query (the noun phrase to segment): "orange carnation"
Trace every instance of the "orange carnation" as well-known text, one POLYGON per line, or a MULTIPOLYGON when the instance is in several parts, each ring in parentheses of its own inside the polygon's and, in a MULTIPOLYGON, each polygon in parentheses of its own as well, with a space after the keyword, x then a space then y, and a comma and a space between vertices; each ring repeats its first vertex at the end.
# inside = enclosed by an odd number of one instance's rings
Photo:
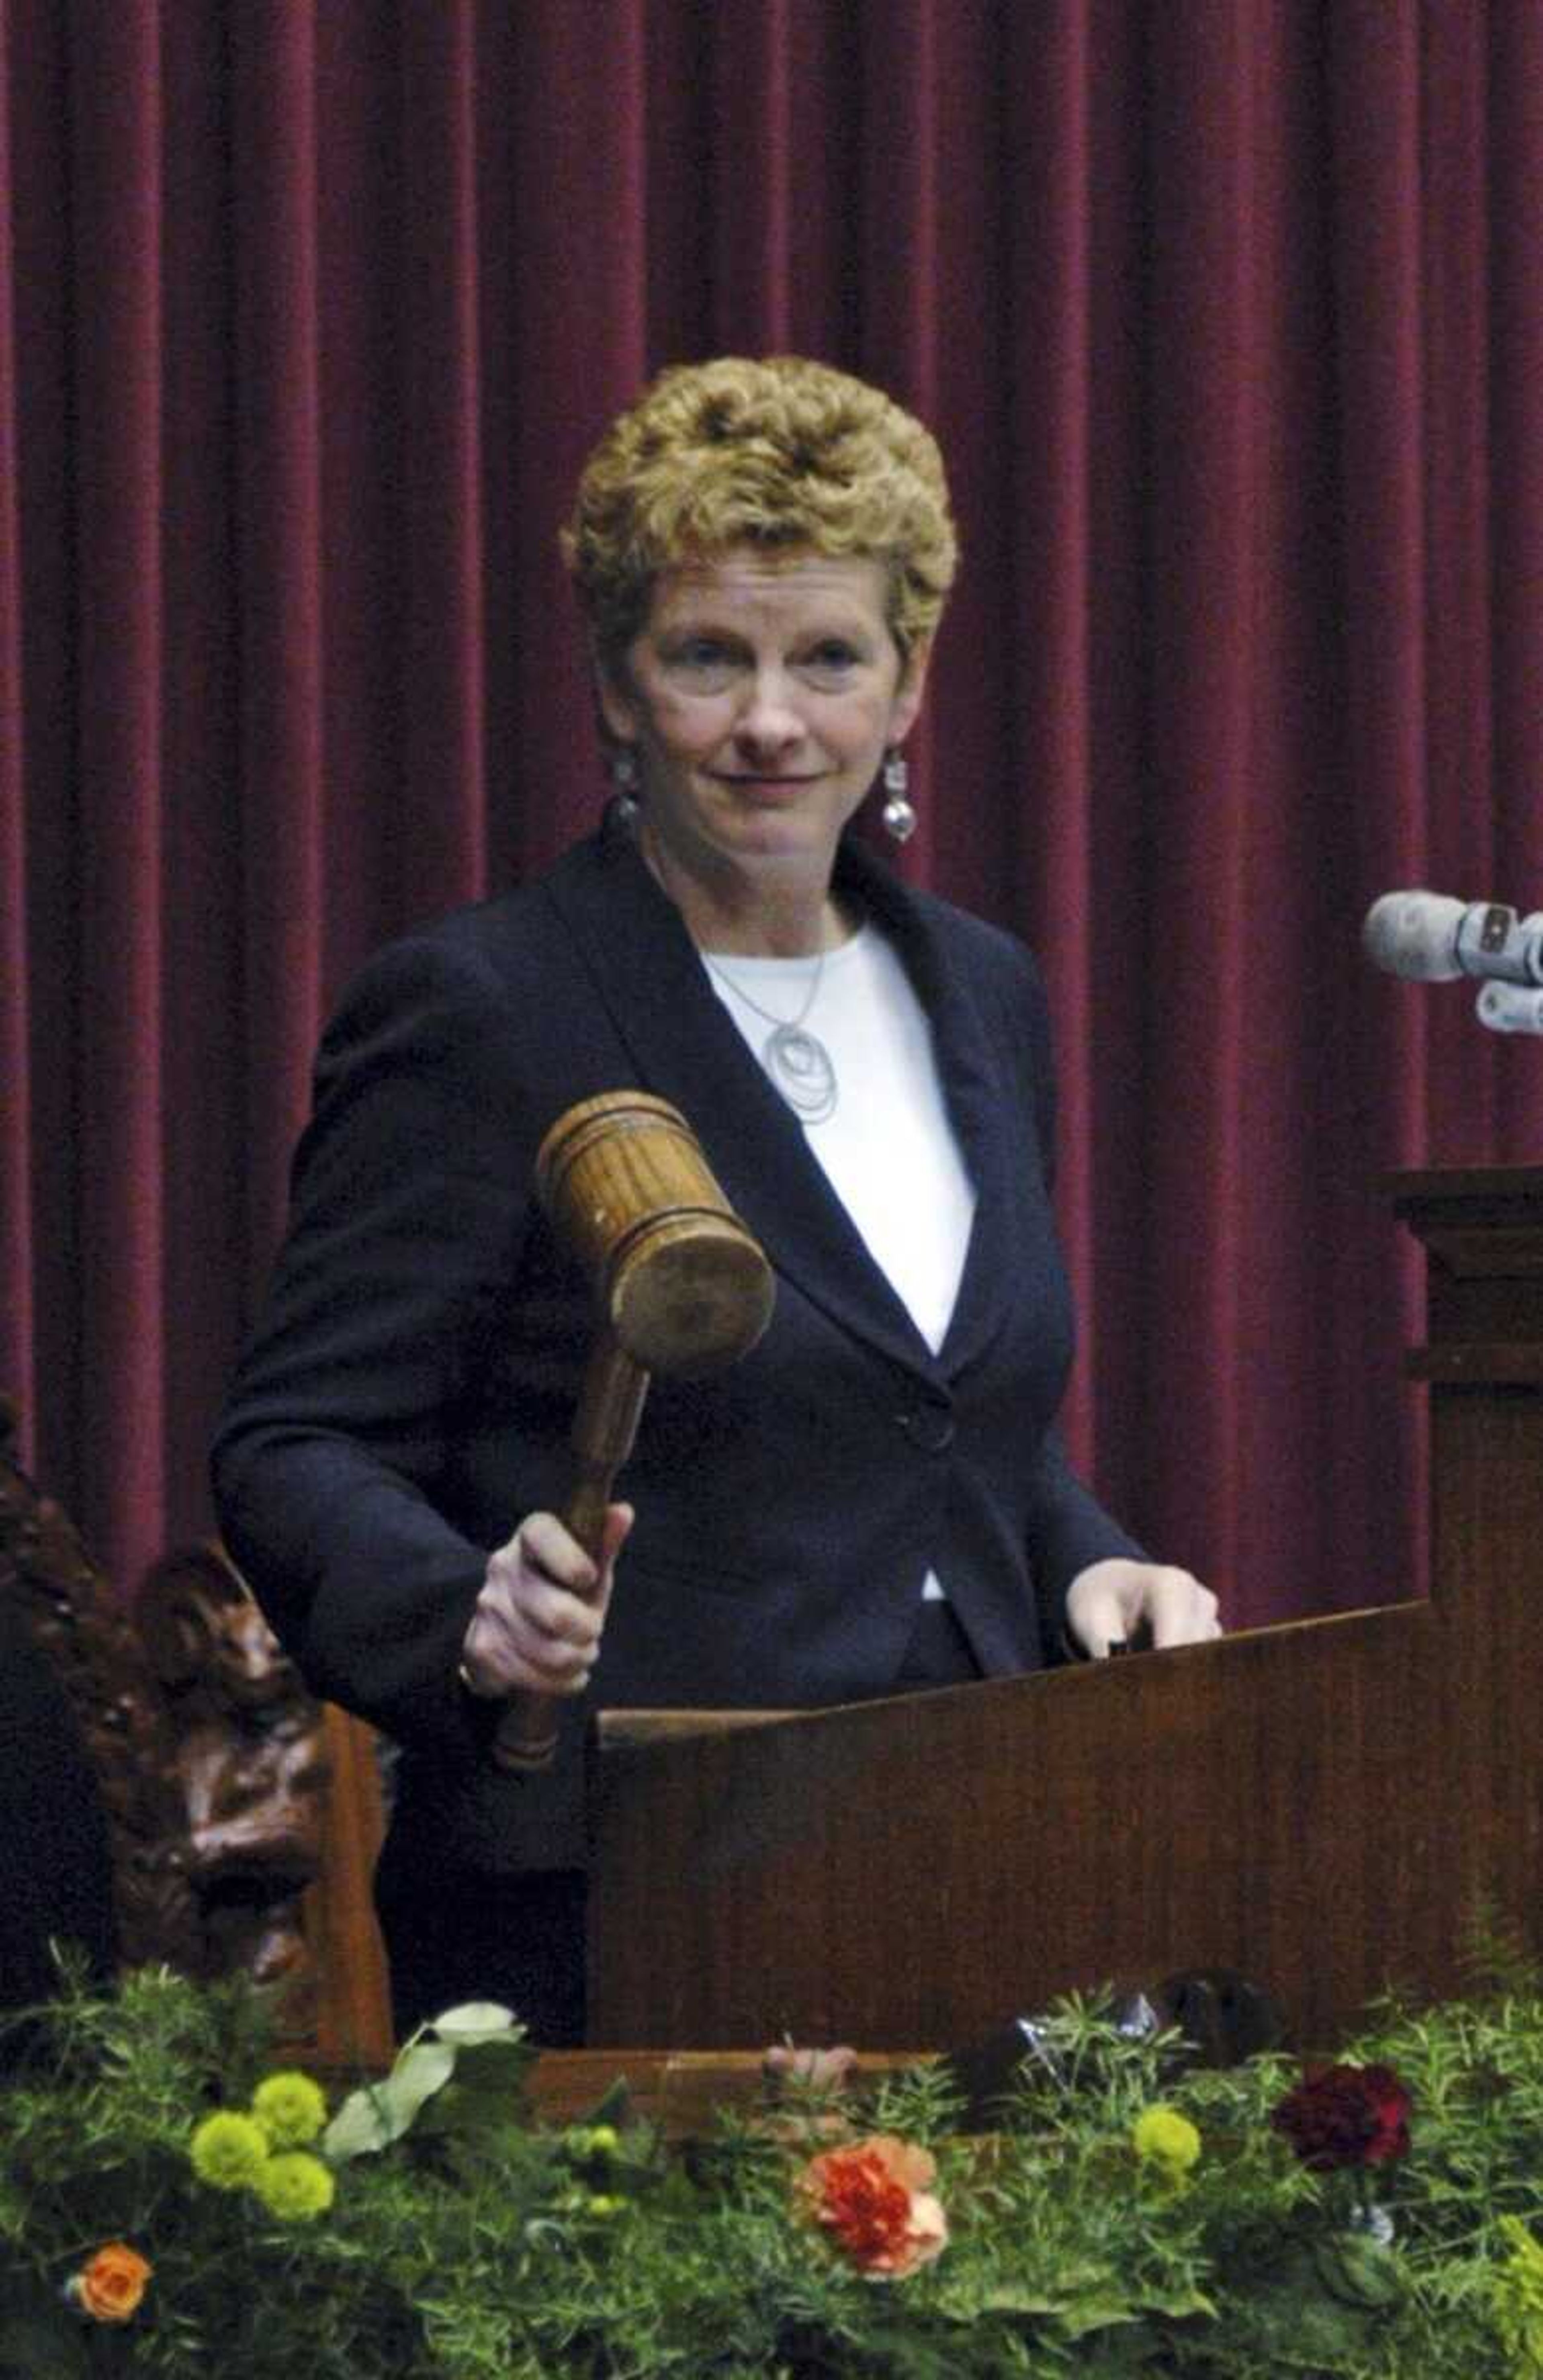
POLYGON ((929 2188, 935 2177, 934 2161, 927 2152, 891 2135, 873 2135, 812 2156, 796 2180, 796 2193, 807 2216, 832 2233, 835 2242, 868 2278, 902 2278, 939 2254, 949 2238, 945 2215, 929 2188))
POLYGON ((102 2246, 77 2277, 73 2293, 82 2312, 101 2322, 122 2323, 130 2319, 141 2303, 152 2269, 149 2262, 134 2249, 116 2240, 102 2246))

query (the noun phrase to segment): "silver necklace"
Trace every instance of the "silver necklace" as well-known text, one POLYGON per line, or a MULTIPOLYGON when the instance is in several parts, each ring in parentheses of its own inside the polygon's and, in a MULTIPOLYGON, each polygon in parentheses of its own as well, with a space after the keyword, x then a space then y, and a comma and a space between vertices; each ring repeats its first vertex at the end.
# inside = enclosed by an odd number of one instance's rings
POLYGON ((806 1026, 822 979, 826 952, 820 948, 801 1009, 794 1019, 783 1019, 762 1006, 703 952, 703 960, 710 972, 753 1012, 774 1028, 761 1045, 762 1064, 779 1093, 806 1125, 825 1122, 835 1111, 840 1091, 833 1062, 824 1043, 806 1026))

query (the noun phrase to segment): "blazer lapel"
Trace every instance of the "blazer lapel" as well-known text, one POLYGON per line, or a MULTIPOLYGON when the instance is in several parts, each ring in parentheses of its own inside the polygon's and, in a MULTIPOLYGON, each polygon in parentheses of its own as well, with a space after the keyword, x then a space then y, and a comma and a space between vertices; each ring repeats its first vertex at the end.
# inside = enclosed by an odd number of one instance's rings
POLYGON ((956 1377, 978 1356, 1002 1322, 1004 1308, 999 1286, 1014 1255, 1013 1218, 1027 1185, 1014 1179, 1004 1123, 1005 1089, 975 987, 961 961, 957 942, 935 924, 935 905, 920 899, 865 848, 854 841, 843 849, 842 865, 861 902, 891 936, 905 963, 930 1025, 944 1097, 977 1196, 973 1226, 954 1313, 935 1363, 946 1378, 956 1377))
MULTIPOLYGON (((844 1328, 908 1372, 936 1378, 939 1366, 836 1196, 791 1111, 772 1087, 715 993, 683 921, 625 835, 611 830, 571 856, 545 882, 636 1070, 636 1085, 671 1101, 685 1114, 730 1203, 759 1240, 774 1268, 844 1328)), ((978 1213, 959 1301, 942 1354, 948 1370, 961 1366, 993 1307, 980 1226, 996 1165, 988 1055, 978 1013, 904 889, 863 856, 849 869, 854 889, 895 937, 934 1024, 946 1093, 978 1188, 978 1213)))

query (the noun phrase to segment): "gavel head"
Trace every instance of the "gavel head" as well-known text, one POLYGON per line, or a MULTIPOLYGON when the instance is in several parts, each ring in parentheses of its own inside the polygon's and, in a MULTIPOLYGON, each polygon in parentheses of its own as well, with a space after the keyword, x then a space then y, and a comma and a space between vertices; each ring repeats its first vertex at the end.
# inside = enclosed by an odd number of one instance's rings
POLYGON ((644 1092, 611 1092, 580 1102, 561 1115, 542 1141, 536 1162, 536 1192, 555 1232, 597 1283, 602 1310, 620 1346, 644 1369, 682 1377, 706 1374, 735 1362, 756 1343, 771 1318, 773 1293, 772 1271, 759 1245, 730 1208, 682 1114, 669 1103, 644 1092))

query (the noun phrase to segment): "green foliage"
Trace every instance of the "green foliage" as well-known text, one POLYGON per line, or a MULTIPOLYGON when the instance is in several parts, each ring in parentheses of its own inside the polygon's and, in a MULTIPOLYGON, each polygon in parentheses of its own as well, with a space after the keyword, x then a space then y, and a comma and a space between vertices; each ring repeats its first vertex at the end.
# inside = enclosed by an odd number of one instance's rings
POLYGON ((531 2119, 526 2090, 532 2051, 506 2010, 454 2010, 407 2043, 391 2074, 346 2098, 318 2144, 336 2178, 334 2204, 307 2222, 279 2222, 253 2193, 205 2187, 188 2156, 193 2129, 215 2108, 247 2108, 269 2057, 265 2010, 244 1986, 196 1987, 159 1971, 129 1976, 115 1997, 94 1997, 77 1977, 29 2031, 31 2058, 0 2100, 0 2379, 290 2380, 298 2369, 360 2380, 1063 2380, 1068 2374, 1183 2380, 1543 2380, 1543 1991, 1508 1953, 1464 2000, 1435 2010, 1379 2007, 1345 2059, 1393 2066, 1414 2097, 1412 2155, 1366 2175, 1309 2173, 1270 2121, 1297 2069, 1275 2056, 1224 2072, 1188 2070, 1175 2038, 1128 2039, 1099 2000, 1068 1999, 1043 2022, 1047 2057, 1026 2070, 989 2140, 965 2139, 946 2070, 926 2065, 880 2081, 852 2120, 931 2152, 951 2235, 942 2254, 897 2280, 870 2279, 796 2206, 792 2180, 812 2154, 840 2141, 835 2102, 806 2088, 755 2117, 723 2115, 711 2139, 671 2152, 632 2115, 620 2083, 587 2123, 556 2130, 531 2119), (65 2289, 107 2241, 137 2247, 154 2267, 143 2302, 122 2323, 91 2322, 65 2289), (1135 2126, 1159 2104, 1197 2128, 1201 2154, 1183 2173, 1136 2150, 1135 2126), (1367 2185, 1393 2225, 1387 2243, 1357 2214, 1367 2185))
POLYGON ((431 2100, 446 2092, 451 2113, 441 2106, 439 2129, 464 2140, 473 2132, 501 2134, 521 2113, 524 2081, 535 2056, 511 2011, 493 2003, 475 2002, 451 2010, 413 2034, 386 2076, 354 2092, 325 2131, 322 2148, 334 2164, 383 2151, 411 2130, 431 2100))

